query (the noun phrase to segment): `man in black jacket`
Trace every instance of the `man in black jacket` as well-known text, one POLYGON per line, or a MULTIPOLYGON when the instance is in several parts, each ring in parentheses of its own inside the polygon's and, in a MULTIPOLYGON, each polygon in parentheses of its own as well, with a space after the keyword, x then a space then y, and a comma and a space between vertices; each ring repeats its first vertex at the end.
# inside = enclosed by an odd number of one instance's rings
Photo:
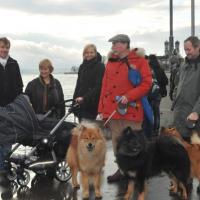
MULTIPOLYGON (((0 39, 0 106, 5 106, 13 101, 18 95, 22 93, 23 88, 23 84, 20 72, 19 66, 16 60, 15 60, 9 56, 10 45, 10 41, 7 38, 3 37, 1 38, 0 39)), ((0 146, 0 170, 4 169, 3 161, 5 156, 10 149, 10 146, 0 146)))

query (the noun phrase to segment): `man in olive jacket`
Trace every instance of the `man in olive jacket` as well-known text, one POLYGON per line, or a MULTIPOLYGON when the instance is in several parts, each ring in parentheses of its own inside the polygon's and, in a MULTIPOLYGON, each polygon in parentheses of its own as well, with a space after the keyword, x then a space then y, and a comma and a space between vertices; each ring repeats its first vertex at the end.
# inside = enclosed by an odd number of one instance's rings
POLYGON ((175 98, 172 107, 173 112, 174 110, 174 124, 185 140, 189 140, 190 136, 190 130, 187 125, 189 120, 190 121, 196 122, 199 120, 200 110, 200 92, 199 88, 200 78, 200 41, 197 37, 193 36, 191 36, 184 41, 184 48, 186 55, 185 61, 181 67, 180 70, 180 74, 179 81, 176 92, 175 98))

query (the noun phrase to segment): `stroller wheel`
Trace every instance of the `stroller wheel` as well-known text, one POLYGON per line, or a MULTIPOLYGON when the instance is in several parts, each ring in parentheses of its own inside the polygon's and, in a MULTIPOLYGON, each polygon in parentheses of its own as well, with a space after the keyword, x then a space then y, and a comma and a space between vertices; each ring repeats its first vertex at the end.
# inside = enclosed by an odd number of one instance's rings
POLYGON ((18 185, 17 182, 13 181, 12 181, 10 185, 11 191, 12 189, 12 194, 15 194, 16 193, 18 189, 18 185))
POLYGON ((71 173, 70 169, 68 165, 65 161, 61 161, 63 162, 58 163, 57 168, 56 166, 55 177, 56 179, 61 182, 65 182, 69 180, 71 177, 72 176, 71 173))
POLYGON ((17 179, 17 169, 15 167, 11 167, 9 171, 8 171, 6 175, 8 180, 11 182, 17 179))
POLYGON ((22 186, 18 189, 17 194, 18 199, 30 199, 30 188, 27 186, 22 186))
POLYGON ((22 173, 18 175, 17 181, 20 186, 27 186, 30 180, 30 175, 28 171, 23 171, 22 173))

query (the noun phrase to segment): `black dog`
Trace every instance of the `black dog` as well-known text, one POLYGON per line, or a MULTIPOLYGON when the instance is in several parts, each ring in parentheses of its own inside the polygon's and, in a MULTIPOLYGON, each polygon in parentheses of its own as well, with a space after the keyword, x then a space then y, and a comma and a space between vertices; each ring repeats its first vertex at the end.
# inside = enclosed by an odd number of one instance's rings
POLYGON ((131 196, 134 191, 134 187, 138 190, 139 194, 138 199, 145 199, 145 182, 147 179, 160 174, 163 171, 167 173, 174 181, 178 183, 183 192, 182 197, 183 199, 187 199, 187 193, 186 189, 190 173, 190 161, 187 153, 184 147, 177 140, 172 137, 168 136, 160 136, 154 141, 148 143, 142 131, 134 131, 129 127, 124 130, 122 135, 118 142, 117 147, 117 152, 116 156, 118 165, 120 169, 123 173, 129 179, 129 183, 125 199, 128 200, 132 197, 131 196))

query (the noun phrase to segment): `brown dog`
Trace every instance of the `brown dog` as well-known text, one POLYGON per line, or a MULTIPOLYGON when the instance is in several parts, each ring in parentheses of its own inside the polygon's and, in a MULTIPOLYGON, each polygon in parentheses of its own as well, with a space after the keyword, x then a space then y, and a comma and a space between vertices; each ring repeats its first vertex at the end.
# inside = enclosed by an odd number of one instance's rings
POLYGON ((82 179, 83 197, 84 199, 89 197, 89 178, 92 178, 95 190, 95 195, 97 199, 102 197, 100 190, 101 180, 102 169, 105 163, 106 147, 106 142, 101 131, 98 127, 93 124, 87 123, 89 124, 83 124, 77 127, 72 130, 72 137, 71 141, 66 157, 67 163, 69 164, 72 174, 72 183, 74 188, 78 188, 80 187, 78 183, 77 178, 78 171, 80 171, 82 179))
MULTIPOLYGON (((169 135, 177 138, 183 145, 187 151, 190 159, 191 165, 191 177, 195 177, 196 178, 200 181, 200 144, 190 144, 188 143, 184 140, 183 139, 180 134, 177 130, 178 129, 172 128, 166 128, 162 127, 161 130, 161 134, 169 135)), ((178 190, 177 189, 176 181, 173 181, 173 187, 175 187, 174 190, 178 190)), ((173 191, 173 188, 172 189, 173 191)))

